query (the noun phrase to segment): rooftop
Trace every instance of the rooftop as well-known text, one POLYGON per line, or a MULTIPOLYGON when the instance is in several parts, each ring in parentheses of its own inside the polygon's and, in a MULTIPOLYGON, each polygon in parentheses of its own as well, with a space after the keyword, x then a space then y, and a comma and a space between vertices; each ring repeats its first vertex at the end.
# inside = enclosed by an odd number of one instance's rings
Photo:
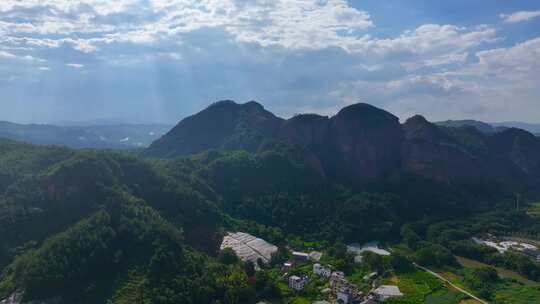
POLYGON ((229 232, 224 238, 222 243, 219 249, 229 248, 233 249, 239 258, 244 261, 253 261, 255 264, 260 257, 265 263, 270 262, 272 254, 276 252, 278 248, 262 239, 246 233, 240 232, 233 233, 229 232))
POLYGON ((401 296, 403 295, 397 286, 393 285, 381 285, 381 286, 374 290, 373 292, 376 294, 387 296, 401 296))

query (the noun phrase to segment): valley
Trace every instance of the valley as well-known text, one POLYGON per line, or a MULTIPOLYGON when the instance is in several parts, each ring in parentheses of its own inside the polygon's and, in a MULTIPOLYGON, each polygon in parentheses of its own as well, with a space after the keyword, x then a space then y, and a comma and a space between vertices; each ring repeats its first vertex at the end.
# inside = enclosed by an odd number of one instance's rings
POLYGON ((536 283, 540 280, 540 265, 534 260, 512 251, 503 252, 473 241, 472 237, 487 234, 535 239, 540 233, 534 202, 540 200, 540 140, 524 130, 510 129, 487 135, 473 129, 440 127, 417 115, 401 125, 394 115, 366 104, 352 105, 330 118, 303 114, 285 121, 255 103, 239 104, 228 101, 217 103, 183 121, 144 151, 79 150, 56 146, 42 146, 0 139, 0 298, 6 303, 157 303, 164 304, 183 303, 308 303, 346 298, 348 303, 381 302, 387 292, 391 296, 385 303, 466 303, 470 297, 421 267, 438 274, 456 286, 489 303, 528 303, 539 300, 536 283), (516 208, 515 193, 520 193, 522 208, 516 208))

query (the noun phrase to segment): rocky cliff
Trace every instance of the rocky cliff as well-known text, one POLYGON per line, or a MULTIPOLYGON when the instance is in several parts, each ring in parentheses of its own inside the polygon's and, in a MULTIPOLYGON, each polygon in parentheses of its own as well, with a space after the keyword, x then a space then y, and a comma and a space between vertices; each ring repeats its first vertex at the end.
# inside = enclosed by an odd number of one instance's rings
POLYGON ((488 181, 510 184, 515 184, 540 180, 540 139, 526 131, 517 129, 508 129, 488 134, 473 127, 454 128, 436 125, 417 115, 401 124, 396 116, 368 104, 359 103, 344 108, 332 117, 309 114, 304 114, 285 120, 274 115, 255 102, 240 104, 230 101, 224 101, 213 104, 199 113, 184 119, 166 135, 154 143, 144 152, 144 156, 159 157, 172 157, 197 153, 210 149, 242 149, 255 152, 265 148, 264 142, 284 142, 303 152, 305 163, 320 175, 350 180, 374 180, 397 174, 414 175, 442 182, 462 181, 482 183, 488 181))

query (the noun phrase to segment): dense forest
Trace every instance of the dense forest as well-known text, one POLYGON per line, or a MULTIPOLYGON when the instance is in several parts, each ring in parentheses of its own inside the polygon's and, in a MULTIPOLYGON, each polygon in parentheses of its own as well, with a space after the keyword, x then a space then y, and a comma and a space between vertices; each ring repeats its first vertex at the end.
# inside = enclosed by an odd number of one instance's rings
MULTIPOLYGON (((328 156, 335 152, 311 143, 304 147, 274 138, 259 141, 260 134, 249 133, 249 145, 241 147, 231 144, 226 147, 205 147, 204 151, 163 158, 154 157, 147 151, 142 154, 88 150, 76 151, 60 147, 40 147, 7 140, 0 140, 0 299, 19 293, 25 300, 53 300, 63 303, 248 303, 281 295, 265 270, 257 272, 256 283, 250 280, 254 275, 253 265, 242 263, 229 254, 218 250, 225 231, 247 231, 281 247, 274 264, 287 258, 282 250, 287 244, 301 247, 310 242, 325 245, 335 262, 347 269, 351 259, 343 254, 343 244, 351 242, 361 243, 374 240, 405 245, 412 253, 402 259, 426 265, 451 265, 455 263, 454 254, 514 270, 533 280, 540 281, 540 266, 521 256, 503 255, 469 241, 477 233, 523 233, 535 238, 540 237, 540 223, 522 209, 515 209, 515 189, 522 190, 524 201, 538 199, 535 187, 513 187, 513 183, 503 184, 504 178, 472 183, 468 179, 440 180, 427 175, 385 170, 385 174, 369 179, 344 171, 344 178, 338 178, 344 160, 355 162, 354 156, 346 155, 332 163, 328 156), (310 161, 313 154, 319 155, 327 169, 325 175, 310 161)), ((437 147, 446 147, 459 141, 469 155, 490 154, 485 150, 494 146, 490 139, 474 130, 441 128, 434 131, 446 143, 437 142, 437 147)), ((429 130, 423 121, 410 121, 408 151, 416 151, 429 130)), ((406 265, 399 256, 387 262, 375 261, 371 264, 406 265)), ((472 285, 491 274, 479 272, 469 276, 472 285)), ((370 123, 376 125, 388 115, 379 113, 370 123)), ((529 138, 517 131, 510 131, 526 142, 529 138)), ((235 135, 229 143, 236 143, 244 137, 235 135)), ((531 166, 522 156, 521 167, 531 166)), ((507 141, 511 133, 500 135, 507 141)), ((515 173, 519 179, 525 175, 515 173)))

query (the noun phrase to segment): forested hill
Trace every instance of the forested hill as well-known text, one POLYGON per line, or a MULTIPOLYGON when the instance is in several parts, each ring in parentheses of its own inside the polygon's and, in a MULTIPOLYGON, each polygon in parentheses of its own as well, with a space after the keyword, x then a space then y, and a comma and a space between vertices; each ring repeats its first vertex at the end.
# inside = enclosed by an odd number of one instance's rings
POLYGON ((38 146, 0 139, 0 301, 12 295, 21 303, 131 303, 186 304, 249 303, 270 299, 283 300, 276 268, 287 259, 287 247, 306 249, 316 244, 344 269, 352 269, 352 258, 344 253, 344 244, 373 241, 407 244, 412 252, 407 258, 425 262, 425 254, 433 248, 470 257, 481 253, 484 260, 506 265, 535 280, 540 279, 540 268, 525 258, 503 258, 471 245, 470 237, 478 233, 523 233, 540 236, 539 221, 524 210, 514 210, 515 190, 526 200, 538 200, 538 138, 522 130, 512 128, 489 136, 471 128, 442 128, 417 115, 401 125, 394 115, 366 104, 348 106, 332 118, 309 114, 283 121, 254 102, 242 105, 222 101, 185 120, 140 156, 129 153, 38 146), (225 231, 245 231, 281 247, 272 266, 254 274, 252 267, 218 250, 225 231))
MULTIPOLYGON (((468 222, 458 223, 462 230, 429 240, 450 246, 447 240, 466 242, 471 234, 486 231, 520 231, 540 232, 539 224, 524 212, 513 211, 513 194, 485 185, 443 183, 418 176, 394 176, 376 183, 353 187, 341 184, 337 180, 318 174, 314 167, 304 161, 303 152, 286 145, 274 144, 274 149, 257 152, 216 150, 172 159, 146 159, 121 153, 71 150, 67 148, 34 146, 0 139, 0 300, 12 295, 23 303, 39 300, 43 303, 149 303, 172 304, 256 303, 261 300, 281 297, 277 279, 269 279, 267 271, 259 272, 255 283, 248 267, 218 252, 219 244, 225 231, 246 231, 284 248, 291 245, 302 246, 301 238, 343 249, 343 243, 376 240, 392 242, 400 241, 404 224, 416 222, 417 239, 428 236, 429 225, 440 225, 442 220, 465 219, 491 212, 468 222)), ((431 131, 415 128, 403 137, 429 135, 431 131)), ((433 244, 423 241, 411 248, 420 249, 433 244)), ((382 111, 375 120, 393 118, 382 111)), ((300 120, 319 121, 320 117, 310 116, 300 120)), ((347 265, 348 258, 341 257, 341 265, 347 265)), ((283 262, 279 255, 274 263, 283 262)))
POLYGON ((332 117, 327 117, 310 114, 296 116, 286 121, 265 110, 263 106, 255 102, 240 104, 230 101, 221 101, 196 114, 181 121, 178 125, 143 152, 144 156, 167 158, 198 153, 209 149, 242 150, 257 152, 274 149, 276 145, 285 143, 300 151, 304 162, 320 175, 334 178, 342 181, 346 179, 355 181, 376 180, 394 175, 414 175, 442 182, 454 182, 477 183, 493 182, 510 187, 517 187, 538 185, 540 180, 540 139, 522 129, 508 128, 482 132, 473 127, 440 126, 429 122, 421 116, 412 117, 403 124, 392 114, 367 104, 357 104, 346 107, 332 117))

